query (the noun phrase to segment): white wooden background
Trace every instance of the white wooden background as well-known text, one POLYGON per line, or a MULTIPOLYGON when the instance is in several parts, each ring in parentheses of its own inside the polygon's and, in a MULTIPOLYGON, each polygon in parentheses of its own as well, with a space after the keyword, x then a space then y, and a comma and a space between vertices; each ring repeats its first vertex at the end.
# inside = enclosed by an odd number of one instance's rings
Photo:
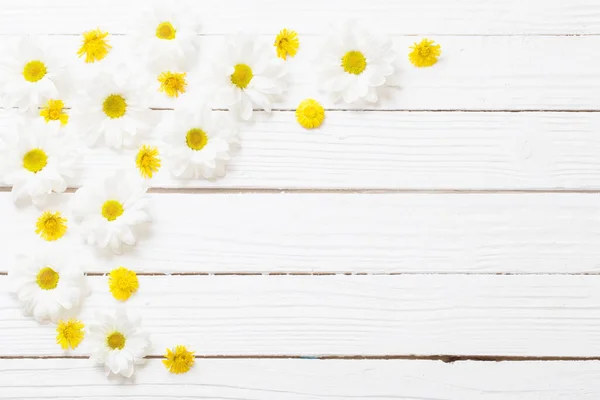
MULTIPOLYGON (((218 47, 226 35, 242 29, 255 31, 270 42, 282 27, 298 30, 302 49, 289 63, 293 83, 285 101, 269 116, 258 112, 255 123, 242 127, 242 148, 233 161, 226 178, 215 182, 176 182, 163 170, 152 182, 153 230, 133 251, 119 258, 98 258, 71 233, 61 245, 80 252, 93 291, 81 314, 88 323, 96 310, 116 305, 107 290, 105 273, 122 264, 140 272, 140 290, 126 306, 140 315, 154 342, 153 354, 131 383, 105 379, 101 369, 90 365, 85 341, 77 351, 65 354, 54 342, 54 328, 23 317, 17 302, 7 294, 6 270, 15 253, 43 244, 31 234, 38 212, 32 207, 15 211, 6 188, 0 188, 0 399, 214 399, 259 400, 404 399, 600 399, 600 112, 600 2, 587 0, 208 0, 191 2, 203 20, 202 47, 205 56, 218 47), (326 122, 319 131, 304 131, 295 123, 293 110, 303 97, 319 97, 310 64, 329 22, 359 18, 367 27, 392 36, 403 61, 402 88, 368 111, 326 102, 326 122), (198 365, 186 376, 169 375, 159 360, 164 349, 181 342, 198 350, 198 365), (443 59, 431 69, 414 69, 405 58, 410 44, 425 36, 442 44, 443 59)), ((115 34, 112 44, 118 48, 143 2, 131 0, 0 0, 0 45, 7 45, 24 33, 41 34, 50 47, 75 54, 82 32, 99 26, 115 34)), ((86 155, 86 173, 71 182, 72 187, 132 161, 134 153, 100 150, 86 155)), ((0 113, 0 129, 10 129, 11 110, 0 113)), ((62 205, 71 192, 55 198, 62 205)), ((155 116, 172 111, 151 111, 155 116)))

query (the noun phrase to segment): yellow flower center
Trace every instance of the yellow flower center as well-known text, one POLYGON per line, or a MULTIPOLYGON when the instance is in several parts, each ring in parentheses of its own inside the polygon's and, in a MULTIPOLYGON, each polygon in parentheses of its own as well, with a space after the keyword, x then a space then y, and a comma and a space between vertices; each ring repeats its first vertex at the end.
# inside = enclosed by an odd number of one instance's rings
POLYGON ((297 53, 299 46, 299 41, 297 33, 294 31, 286 29, 282 29, 277 36, 274 45, 276 48, 277 56, 282 59, 286 60, 288 55, 293 57, 297 53))
POLYGON ((249 84, 253 78, 253 74, 252 70, 248 65, 244 64, 235 64, 233 75, 232 73, 230 77, 232 83, 236 86, 241 89, 245 89, 249 84))
POLYGON ((113 119, 122 117, 125 113, 127 108, 127 104, 125 98, 118 94, 111 94, 104 100, 103 105, 103 111, 108 117, 113 119))
POLYGON ((44 169, 47 164, 48 160, 48 155, 41 149, 37 148, 29 151, 24 155, 23 160, 23 167, 29 171, 35 173, 37 173, 44 169))
POLYGON ((46 267, 41 269, 37 276, 36 281, 39 286, 42 290, 51 290, 56 288, 59 280, 59 274, 50 267, 46 267))
POLYGON ((188 131, 186 135, 186 142, 189 148, 193 150, 198 151, 205 147, 208 141, 208 136, 202 129, 194 128, 188 131))
POLYGON ((56 100, 50 99, 45 107, 40 110, 40 115, 44 118, 46 122, 59 120, 63 126, 68 123, 68 115, 63 112, 64 108, 64 102, 61 100, 56 100))
POLYGON ((110 272, 109 277, 109 289, 115 299, 122 301, 129 299, 133 293, 137 292, 139 286, 139 282, 135 272, 123 267, 119 267, 110 272))
POLYGON ((367 61, 364 55, 359 51, 349 51, 342 57, 341 61, 341 65, 346 73, 357 75, 361 74, 365 70, 367 65, 367 61))
POLYGON ((85 62, 90 63, 104 59, 112 47, 108 44, 107 40, 108 32, 104 32, 99 29, 94 30, 83 33, 83 43, 78 52, 79 57, 86 55, 85 62))
POLYGON ((84 337, 84 325, 81 321, 73 319, 69 319, 68 321, 61 320, 58 324, 56 329, 57 333, 56 341, 65 350, 70 348, 74 349, 78 347, 84 337))
POLYGON ((49 211, 45 211, 39 218, 36 223, 36 229, 35 233, 41 235, 42 238, 48 241, 54 241, 59 239, 64 236, 67 230, 66 224, 67 220, 63 218, 60 212, 53 213, 49 211))
POLYGON ((313 99, 306 99, 301 102, 296 111, 296 117, 299 124, 303 127, 307 129, 311 129, 319 127, 322 123, 324 119, 325 115, 325 111, 322 105, 313 99))
POLYGON ((168 71, 161 73, 158 77, 158 81, 160 82, 160 86, 159 91, 166 93, 170 97, 177 97, 186 91, 187 82, 186 79, 186 73, 179 73, 168 71))
POLYGON ((103 217, 110 221, 114 221, 124 213, 124 209, 122 204, 118 201, 114 200, 108 200, 103 204, 102 209, 102 213, 103 217))
POLYGON ((118 332, 114 332, 107 336, 107 344, 110 349, 115 350, 120 350, 124 348, 125 347, 126 339, 122 333, 118 332))
POLYGON ((171 40, 175 39, 176 35, 176 30, 170 22, 165 21, 159 24, 156 29, 156 37, 160 39, 167 40, 171 40))
POLYGON ((141 175, 145 178, 152 178, 153 174, 158 171, 161 166, 161 161, 159 157, 159 149, 151 147, 147 145, 143 145, 140 149, 136 157, 136 165, 140 171, 141 175))
POLYGON ((23 70, 23 75, 25 79, 30 82, 36 82, 42 79, 46 75, 47 71, 46 65, 42 62, 38 60, 29 61, 25 66, 23 70))

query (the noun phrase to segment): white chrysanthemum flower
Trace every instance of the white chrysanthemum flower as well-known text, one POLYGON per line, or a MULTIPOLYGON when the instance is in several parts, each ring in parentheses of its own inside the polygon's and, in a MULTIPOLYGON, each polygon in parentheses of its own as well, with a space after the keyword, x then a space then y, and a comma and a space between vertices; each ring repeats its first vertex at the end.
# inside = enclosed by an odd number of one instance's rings
POLYGON ((102 137, 105 144, 116 149, 134 146, 149 133, 151 125, 148 120, 149 112, 147 103, 148 99, 148 90, 142 87, 140 80, 130 75, 113 77, 104 73, 96 76, 87 89, 87 95, 74 111, 74 120, 78 130, 89 145, 95 145, 102 137))
POLYGON ((12 186, 13 199, 16 202, 29 197, 34 204, 42 206, 52 192, 60 193, 65 191, 67 187, 66 179, 74 176, 74 167, 79 157, 79 152, 72 139, 67 137, 63 132, 59 132, 60 124, 47 124, 40 118, 33 121, 14 125, 16 130, 13 136, 7 138, 7 142, 1 155, 0 163, 2 163, 3 181, 7 184, 12 186))
POLYGON ((272 48, 258 39, 255 35, 244 35, 238 34, 228 40, 223 57, 213 64, 212 79, 210 83, 215 91, 215 101, 227 105, 237 115, 246 121, 251 118, 254 106, 270 112, 272 104, 286 89, 285 75, 286 71, 284 62, 275 56, 272 48))
POLYGON ((393 86, 397 85, 395 74, 398 70, 394 65, 397 56, 392 49, 392 43, 390 39, 381 40, 366 32, 354 22, 348 22, 342 26, 341 30, 326 40, 318 59, 320 66, 319 73, 322 88, 331 95, 332 100, 336 102, 341 99, 348 104, 363 100, 373 103, 378 101, 378 89, 384 86, 393 86))
POLYGON ((89 292, 84 280, 84 274, 73 256, 69 257, 68 253, 61 253, 57 251, 43 251, 30 256, 18 256, 16 265, 10 268, 8 274, 11 283, 10 287, 22 303, 25 315, 32 315, 38 322, 46 322, 50 320, 55 323, 70 315, 71 311, 77 308, 82 300, 89 292))
POLYGON ((224 112, 216 112, 205 106, 192 108, 188 105, 177 109, 162 122, 158 129, 166 144, 166 157, 172 173, 175 177, 188 179, 193 178, 202 178, 211 179, 224 176, 226 171, 226 166, 230 159, 230 154, 238 143, 237 128, 234 122, 224 112))
POLYGON ((87 184, 76 191, 73 200, 73 212, 80 225, 80 231, 88 244, 104 248, 108 246, 116 253, 121 253, 123 244, 134 245, 136 241, 136 229, 140 224, 150 221, 148 210, 148 200, 145 195, 147 188, 144 182, 140 177, 121 171, 117 172, 91 184, 87 184))
POLYGON ((151 68, 160 68, 175 63, 179 68, 188 69, 194 65, 198 55, 198 35, 200 31, 200 25, 193 13, 190 13, 190 8, 178 6, 160 7, 150 9, 143 13, 138 28, 130 33, 134 42, 134 48, 141 53, 142 57, 151 68))
POLYGON ((43 45, 34 37, 24 36, 18 40, 15 46, 4 54, 0 63, 0 90, 3 94, 4 104, 8 107, 18 107, 25 109, 38 106, 52 98, 64 98, 68 86, 67 81, 69 77, 65 61, 57 56, 52 52, 45 50, 43 45))
POLYGON ((111 373, 121 375, 128 378, 132 376, 136 365, 144 364, 144 357, 148 354, 151 344, 148 335, 140 330, 140 318, 130 318, 121 308, 110 314, 99 314, 95 323, 90 324, 87 340, 91 350, 90 360, 103 365, 107 376, 111 373))

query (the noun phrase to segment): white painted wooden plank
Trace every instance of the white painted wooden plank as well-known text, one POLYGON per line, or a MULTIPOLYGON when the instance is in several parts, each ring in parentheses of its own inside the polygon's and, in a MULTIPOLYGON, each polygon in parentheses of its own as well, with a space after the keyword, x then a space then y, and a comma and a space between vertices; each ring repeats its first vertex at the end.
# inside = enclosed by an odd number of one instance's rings
MULTIPOLYGON (((185 342, 203 355, 436 355, 440 354, 465 355, 600 357, 600 276, 554 275, 479 275, 237 276, 140 276, 140 290, 125 305, 128 311, 142 316, 144 328, 151 334, 155 354, 163 354, 164 348, 185 342)), ((0 333, 0 355, 59 355, 64 353, 55 342, 55 328, 51 325, 40 325, 34 320, 23 316, 17 300, 7 294, 7 276, 0 276, 0 319, 3 323, 0 333)), ((93 294, 86 300, 80 316, 85 323, 93 322, 94 312, 121 305, 108 293, 107 276, 87 277, 93 294)), ((86 341, 73 354, 89 355, 86 341)))
MULTIPOLYGON (((290 0, 259 0, 250 2, 243 0, 227 0, 194 2, 155 0, 145 0, 145 4, 158 3, 196 13, 203 25, 203 34, 231 33, 241 29, 254 29, 262 33, 274 34, 284 27, 294 28, 303 34, 312 34, 324 32, 331 22, 347 19, 360 19, 389 33, 406 34, 590 34, 600 33, 600 8, 596 3, 583 0, 560 1, 518 0, 458 0, 450 2, 443 0, 378 0, 366 2, 350 2, 342 0, 331 0, 324 2, 317 0, 294 1, 290 0)), ((44 0, 3 0, 0 18, 0 33, 79 33, 92 27, 100 26, 114 33, 126 33, 131 29, 132 21, 141 11, 140 3, 133 0, 60 0, 49 7, 44 0)))
MULTIPOLYGON (((600 189, 600 140, 596 132, 600 123, 600 113, 394 113, 329 111, 323 129, 313 132, 304 130, 295 121, 293 112, 274 112, 271 116, 259 112, 256 123, 241 125, 241 149, 234 154, 226 176, 215 181, 178 179, 171 177, 169 161, 163 159, 163 168, 149 183, 152 187, 175 188, 365 189, 582 189, 600 189)), ((107 148, 97 147, 85 153, 79 166, 79 175, 69 181, 70 187, 78 187, 84 182, 123 168, 134 169, 137 149, 115 152, 107 148)), ((14 113, 4 110, 0 115, 0 130, 11 133, 10 122, 15 121, 14 113)), ((147 142, 164 149, 158 137, 154 135, 147 142)), ((172 111, 155 111, 159 119, 172 111)))
MULTIPOLYGON (((579 273, 600 271, 600 195, 572 194, 292 194, 151 194, 153 222, 148 233, 143 234, 136 247, 122 255, 99 253, 82 242, 67 207, 71 194, 59 195, 49 209, 66 211, 70 229, 65 238, 46 246, 60 246, 77 253, 88 272, 107 272, 119 265, 125 265, 139 272, 197 272, 220 273, 306 272, 431 273, 579 273)), ((6 271, 16 255, 46 244, 34 232, 35 222, 41 213, 33 207, 18 209, 12 203, 9 193, 0 193, 0 242, 5 250, 0 253, 0 271, 6 271)))
POLYGON ((232 360, 210 359, 197 360, 197 364, 189 374, 176 376, 167 373, 159 360, 148 360, 147 365, 135 374, 135 384, 106 379, 100 368, 91 366, 88 360, 0 360, 0 374, 3 384, 0 399, 74 399, 97 400, 109 398, 180 400, 186 398, 265 400, 289 400, 394 399, 477 400, 481 399, 524 400, 597 399, 600 395, 600 386, 597 377, 600 372, 599 362, 458 362, 450 364, 430 361, 380 360, 320 360, 274 359, 232 360))
MULTIPOLYGON (((435 109, 452 110, 456 109, 509 110, 567 109, 575 110, 600 108, 600 78, 595 67, 600 61, 600 55, 588 49, 600 47, 600 36, 540 37, 522 37, 518 36, 498 37, 489 36, 475 37, 439 37, 444 55, 433 68, 416 68, 408 62, 409 46, 421 39, 417 37, 393 36, 395 51, 399 53, 401 88, 387 90, 378 105, 362 104, 348 106, 343 103, 332 104, 319 89, 315 67, 315 59, 323 41, 323 37, 307 36, 303 39, 303 47, 296 57, 288 61, 290 86, 282 102, 275 104, 276 108, 295 109, 302 99, 312 97, 319 99, 327 108, 428 110, 435 109)), ((76 72, 83 76, 101 65, 87 65, 75 56, 81 41, 80 36, 45 36, 47 48, 72 59, 77 67, 76 72)), ((225 36, 206 36, 199 38, 201 50, 198 74, 203 75, 213 59, 222 53, 225 36)), ((112 37, 114 60, 125 60, 117 56, 118 52, 129 53, 127 37, 112 37)), ((173 106, 173 102, 162 95, 152 103, 157 107, 173 106)), ((14 36, 1 36, 0 45, 7 45, 18 39, 14 36)), ((147 79, 149 86, 157 85, 156 76, 152 76, 147 79)), ((260 39, 270 44, 274 37, 264 36, 260 39)), ((136 69, 135 73, 139 75, 143 70, 136 69)))

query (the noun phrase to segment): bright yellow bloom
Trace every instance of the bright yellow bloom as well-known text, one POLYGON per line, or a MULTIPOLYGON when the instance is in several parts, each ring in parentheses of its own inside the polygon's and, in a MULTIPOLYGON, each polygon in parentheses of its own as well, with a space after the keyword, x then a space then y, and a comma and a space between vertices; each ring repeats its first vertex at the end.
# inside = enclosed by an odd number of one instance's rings
POLYGON ((70 319, 67 321, 59 321, 56 329, 57 333, 56 342, 65 350, 69 348, 73 349, 77 348, 82 341, 84 337, 84 325, 81 321, 74 319, 70 319))
POLYGON ((40 116, 44 117, 46 122, 53 121, 60 121, 61 125, 66 125, 68 121, 69 117, 64 111, 64 102, 61 100, 56 100, 50 99, 44 107, 40 111, 40 116))
POLYGON ((49 241, 54 241, 59 239, 63 237, 67 230, 67 219, 62 217, 61 213, 57 212, 53 213, 49 211, 46 211, 39 217, 36 223, 36 228, 35 233, 41 236, 44 240, 49 241))
POLYGON ((296 111, 296 118, 299 124, 303 127, 307 129, 311 129, 319 127, 322 123, 324 119, 325 115, 324 109, 320 103, 313 99, 304 99, 299 105, 296 111))
POLYGON ((110 291, 115 299, 122 301, 129 299, 133 293, 137 292, 139 285, 137 276, 135 272, 120 266, 110 272, 108 282, 110 291))
POLYGON ((27 170, 34 173, 38 173, 46 167, 48 160, 48 156, 44 150, 37 148, 30 150, 23 156, 23 167, 27 170))
POLYGON ((160 84, 159 91, 164 92, 167 96, 172 97, 177 97, 181 94, 186 93, 187 82, 186 77, 186 73, 181 73, 166 71, 160 74, 157 78, 160 84))
POLYGON ((136 159, 136 166, 140 171, 141 175, 145 178, 152 178, 153 174, 157 172, 161 166, 161 161, 159 157, 159 150, 155 147, 151 147, 147 145, 143 145, 137 154, 136 159))
POLYGON ((165 366, 171 373, 178 374, 182 374, 187 372, 191 369, 195 362, 195 357, 193 352, 188 351, 186 347, 182 345, 177 345, 174 350, 166 349, 167 353, 163 356, 167 359, 162 361, 165 366))
POLYGON ((424 39, 419 43, 416 43, 409 48, 413 49, 409 54, 409 59, 411 63, 417 67, 428 67, 432 66, 438 62, 438 58, 441 54, 441 46, 435 44, 434 40, 424 39))
POLYGON ((274 45, 276 47, 277 55, 280 58, 286 60, 288 55, 294 57, 297 53, 299 46, 299 41, 297 32, 292 30, 284 29, 279 32, 276 38, 274 45))
POLYGON ((106 39, 108 32, 102 32, 99 28, 94 30, 88 31, 83 33, 83 42, 77 54, 80 57, 85 54, 86 55, 85 62, 88 63, 92 63, 104 59, 112 47, 108 43, 106 39))

